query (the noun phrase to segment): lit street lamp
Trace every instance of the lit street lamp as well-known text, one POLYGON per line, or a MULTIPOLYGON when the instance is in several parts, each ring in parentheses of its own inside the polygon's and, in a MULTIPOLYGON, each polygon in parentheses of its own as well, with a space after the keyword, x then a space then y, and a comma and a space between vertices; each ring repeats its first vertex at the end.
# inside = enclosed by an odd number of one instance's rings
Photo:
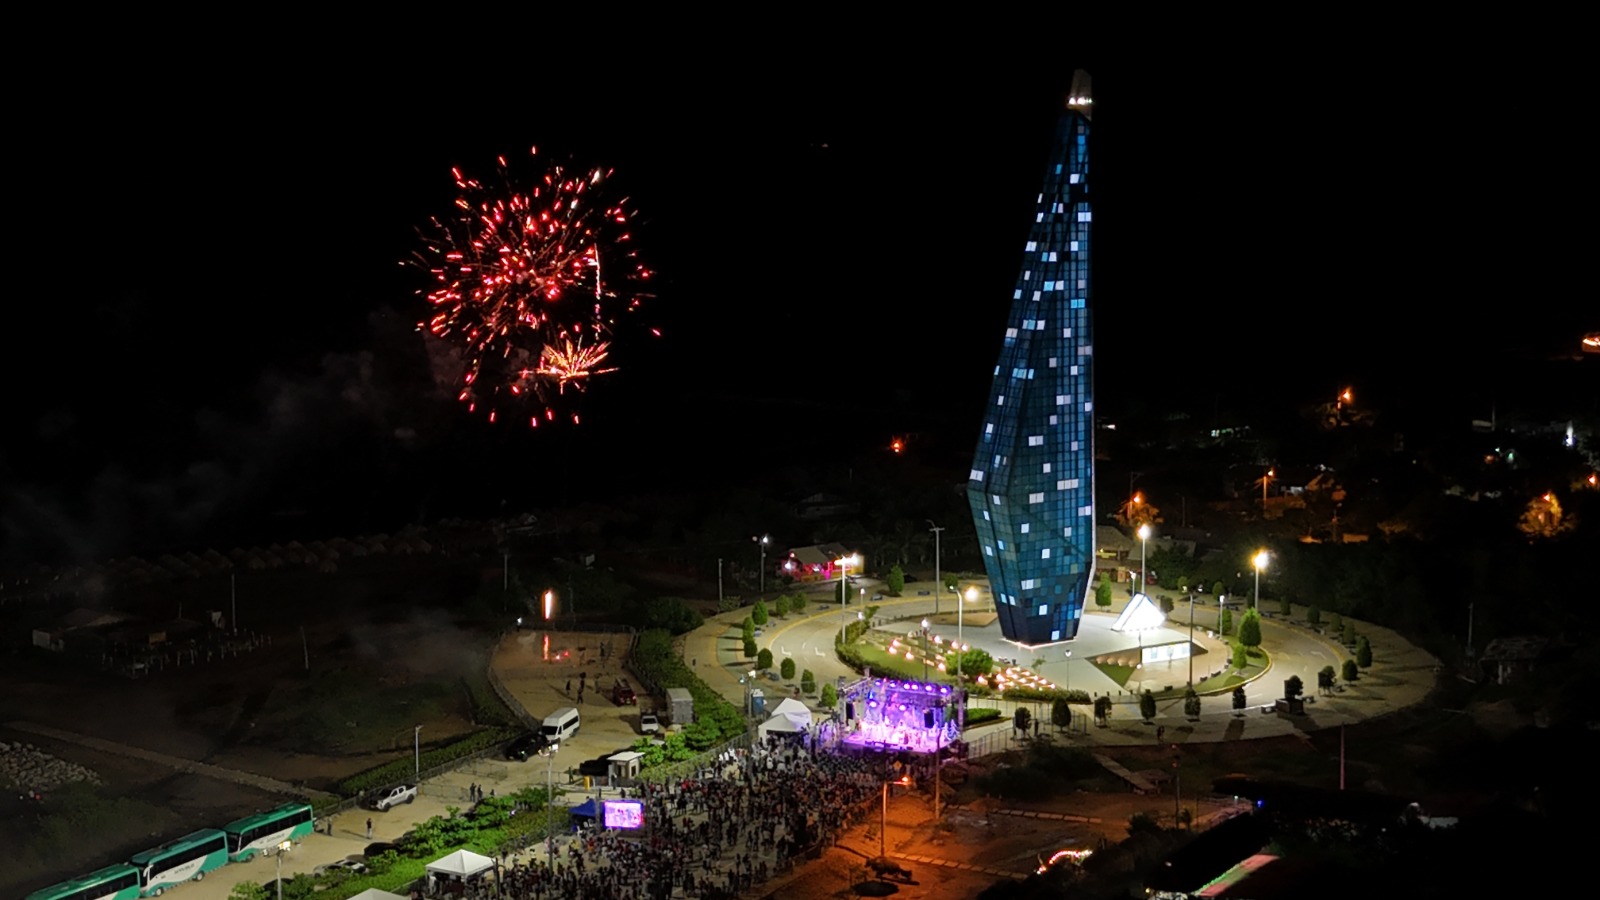
POLYGON ((552 829, 553 785, 553 760, 555 753, 559 750, 559 745, 551 744, 540 749, 539 754, 547 759, 547 784, 546 807, 547 812, 546 833, 546 842, 550 867, 554 869, 555 861, 552 829))
POLYGON ((1146 549, 1147 540, 1151 532, 1150 528, 1148 524, 1142 524, 1139 528, 1137 533, 1141 543, 1140 593, 1147 593, 1146 549))
POLYGON ((965 602, 970 602, 976 599, 978 593, 975 587, 969 585, 964 595, 964 602, 958 601, 957 673, 958 684, 962 679, 962 656, 964 652, 964 610, 965 602))
POLYGON ((1267 567, 1269 560, 1269 556, 1266 550, 1259 550, 1252 560, 1255 571, 1255 578, 1254 599, 1253 604, 1254 608, 1259 609, 1259 585, 1261 572, 1267 567))
MULTIPOLYGON (((842 557, 836 561, 841 570, 840 591, 841 611, 847 610, 848 600, 847 588, 848 580, 848 567, 859 564, 859 557, 853 555, 846 557, 842 557)), ((840 632, 840 642, 844 642, 845 630, 845 624, 848 620, 847 615, 843 617, 840 632)))
POLYGON ((761 556, 760 568, 758 574, 758 593, 764 593, 765 552, 768 544, 770 543, 770 536, 766 535, 751 538, 752 541, 758 543, 761 556))
POLYGON ((1269 468, 1260 480, 1262 487, 1262 510, 1264 519, 1266 515, 1267 503, 1268 484, 1275 475, 1275 468, 1269 468))
POLYGON ((911 783, 908 774, 893 782, 885 780, 882 787, 882 810, 880 822, 880 857, 886 856, 885 837, 888 788, 891 784, 898 784, 908 787, 911 783))
POLYGON ((292 841, 285 840, 277 845, 277 875, 276 884, 277 900, 282 900, 282 856, 292 848, 292 841))
POLYGON ((414 755, 415 775, 420 780, 420 736, 421 724, 414 727, 414 755))
POLYGON ((928 649, 929 621, 927 618, 923 618, 920 623, 921 627, 922 647, 922 660, 924 672, 924 682, 928 681, 928 649))

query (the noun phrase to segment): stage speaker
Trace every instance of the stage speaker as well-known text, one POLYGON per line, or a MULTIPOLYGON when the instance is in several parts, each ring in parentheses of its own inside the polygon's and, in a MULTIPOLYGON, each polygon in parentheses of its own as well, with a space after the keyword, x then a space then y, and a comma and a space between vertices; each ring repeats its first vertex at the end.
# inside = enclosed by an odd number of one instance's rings
POLYGON ((925 728, 932 729, 934 726, 934 712, 930 709, 926 709, 923 716, 925 728))
POLYGON ((854 705, 853 701, 847 701, 845 710, 846 714, 846 722, 853 721, 854 717, 854 705))

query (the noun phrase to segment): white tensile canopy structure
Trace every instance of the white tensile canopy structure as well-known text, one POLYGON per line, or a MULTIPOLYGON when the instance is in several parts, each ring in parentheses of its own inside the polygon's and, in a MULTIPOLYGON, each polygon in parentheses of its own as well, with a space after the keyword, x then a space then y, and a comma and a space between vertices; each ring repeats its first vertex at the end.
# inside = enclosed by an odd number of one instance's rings
POLYGON ((804 704, 791 698, 787 698, 774 707, 769 718, 758 726, 758 736, 763 737, 770 732, 787 733, 804 733, 812 723, 812 714, 804 704))
POLYGON ((1146 594, 1138 593, 1131 600, 1111 627, 1113 632, 1132 632, 1143 631, 1161 627, 1166 622, 1166 616, 1157 605, 1146 594))
POLYGON ((465 849, 457 851, 426 865, 425 870, 431 876, 448 875, 464 880, 472 878, 492 869, 495 862, 490 858, 465 849))
POLYGON ((374 888, 369 888, 351 898, 351 900, 407 900, 406 896, 400 895, 374 888))

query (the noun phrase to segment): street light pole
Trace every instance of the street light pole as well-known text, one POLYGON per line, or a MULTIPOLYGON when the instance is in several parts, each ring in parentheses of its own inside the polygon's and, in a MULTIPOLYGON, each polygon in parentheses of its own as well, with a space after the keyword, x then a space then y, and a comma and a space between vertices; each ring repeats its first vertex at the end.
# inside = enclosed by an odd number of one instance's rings
POLYGON ((924 672, 923 682, 927 682, 928 678, 928 638, 929 620, 925 618, 921 620, 922 652, 922 660, 924 672))
POLYGON ((1142 524, 1139 528, 1137 533, 1141 543, 1140 593, 1147 593, 1146 548, 1148 538, 1151 532, 1150 528, 1148 524, 1142 524))
POLYGON ((414 757, 415 775, 417 779, 420 779, 420 735, 421 725, 414 726, 414 757))
POLYGON ((277 862, 277 873, 276 884, 277 900, 282 900, 282 856, 293 846, 291 841, 285 840, 278 845, 277 862))
POLYGON ((557 750, 553 747, 547 746, 540 752, 547 758, 547 786, 546 807, 547 811, 546 836, 546 842, 550 868, 554 871, 554 850, 552 830, 553 786, 553 758, 557 750))
POLYGON ((930 531, 934 534, 936 547, 935 598, 934 614, 938 616, 940 609, 940 599, 944 589, 940 573, 941 555, 940 536, 944 528, 936 525, 929 519, 930 531))
POLYGON ((1259 612, 1259 584, 1261 571, 1267 566, 1269 558, 1268 554, 1266 550, 1260 550, 1252 560, 1255 571, 1255 580, 1253 606, 1259 612))
POLYGON ((1188 652, 1189 660, 1189 665, 1188 684, 1192 687, 1194 683, 1193 674, 1193 662, 1194 654, 1193 639, 1194 617, 1194 594, 1191 590, 1189 597, 1190 612, 1189 623, 1189 648, 1188 652))
POLYGON ((752 537, 752 541, 758 543, 760 554, 760 569, 758 573, 758 593, 764 593, 765 553, 767 545, 770 541, 770 536, 766 535, 762 535, 758 537, 752 537))

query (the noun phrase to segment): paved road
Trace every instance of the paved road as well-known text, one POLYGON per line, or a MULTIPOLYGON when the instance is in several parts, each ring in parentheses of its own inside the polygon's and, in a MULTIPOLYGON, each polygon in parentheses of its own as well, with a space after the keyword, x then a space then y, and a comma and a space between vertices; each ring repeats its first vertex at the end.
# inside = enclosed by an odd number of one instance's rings
MULTIPOLYGON (((1071 687, 1112 695, 1115 705, 1108 727, 1090 728, 1075 739, 1110 746, 1154 742, 1156 728, 1163 726, 1166 742, 1228 741, 1288 735, 1362 721, 1422 702, 1436 682, 1439 661, 1391 630, 1359 621, 1356 628, 1372 643, 1375 665, 1342 692, 1317 697, 1317 673, 1328 664, 1338 669, 1351 654, 1336 643, 1300 623, 1263 618, 1263 644, 1274 660, 1267 672, 1245 688, 1250 705, 1242 716, 1232 709, 1231 690, 1203 697, 1201 717, 1192 721, 1184 716, 1181 698, 1160 702, 1156 718, 1148 726, 1138 717, 1135 681, 1126 689, 1107 678, 1085 660, 1072 660, 1071 687), (1283 680, 1298 674, 1305 687, 1308 702, 1304 716, 1264 715, 1259 709, 1281 695, 1283 680)), ((776 662, 788 655, 796 660, 797 670, 812 669, 820 683, 838 677, 859 677, 832 654, 834 635, 860 610, 814 599, 803 614, 772 620, 757 644, 773 649, 776 662)), ((749 609, 716 615, 682 640, 683 651, 703 679, 736 705, 744 705, 746 695, 738 677, 753 667, 743 656, 739 628, 749 609)), ((915 619, 934 612, 932 596, 911 596, 877 601, 879 619, 915 619)), ((1148 678, 1153 687, 1185 683, 1186 663, 1181 674, 1152 666, 1148 678)), ((785 694, 790 684, 761 680, 770 701, 785 694)), ((1213 652, 1224 650, 1221 642, 1196 633, 1197 640, 1211 642, 1213 652)), ((1067 665, 1060 661, 1045 663, 1045 673, 1061 683, 1050 667, 1067 665)), ((979 630, 969 625, 964 636, 972 644, 979 630)), ((863 579, 868 597, 880 587, 863 579)), ((887 624, 887 630, 904 630, 908 625, 887 624)), ((911 594, 924 582, 915 582, 906 589, 911 594)))

